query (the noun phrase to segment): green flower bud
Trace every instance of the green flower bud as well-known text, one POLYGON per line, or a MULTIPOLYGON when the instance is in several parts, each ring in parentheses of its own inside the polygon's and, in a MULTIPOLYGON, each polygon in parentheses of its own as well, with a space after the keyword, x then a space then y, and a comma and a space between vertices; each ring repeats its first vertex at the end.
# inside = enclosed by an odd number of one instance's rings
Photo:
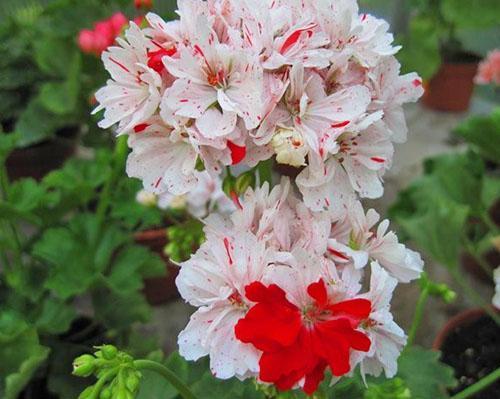
POLYGON ((134 399, 134 397, 131 393, 126 390, 122 389, 119 389, 114 397, 114 399, 134 399))
POLYGON ((73 363, 73 375, 80 377, 87 377, 93 374, 96 368, 95 361, 97 360, 91 355, 85 354, 75 359, 73 363))
POLYGON ((93 393, 94 389, 94 386, 89 386, 79 395, 78 399, 86 399, 90 398, 93 393))
POLYGON ((118 353, 118 349, 115 346, 111 345, 105 345, 100 348, 100 349, 105 360, 111 360, 115 359, 118 353))
POLYGON ((236 179, 232 176, 226 176, 226 177, 223 182, 223 190, 226 195, 231 198, 232 196, 235 192, 236 179))
POLYGON ((256 180, 255 176, 253 172, 248 172, 241 174, 236 180, 235 185, 235 189, 236 193, 241 195, 245 193, 249 187, 253 187, 255 186, 256 180))
POLYGON ((137 372, 132 370, 129 374, 126 379, 126 383, 125 383, 128 390, 133 393, 137 392, 140 382, 140 376, 137 372))
POLYGON ((107 387, 103 389, 100 394, 99 399, 111 399, 112 397, 112 393, 111 388, 107 387))

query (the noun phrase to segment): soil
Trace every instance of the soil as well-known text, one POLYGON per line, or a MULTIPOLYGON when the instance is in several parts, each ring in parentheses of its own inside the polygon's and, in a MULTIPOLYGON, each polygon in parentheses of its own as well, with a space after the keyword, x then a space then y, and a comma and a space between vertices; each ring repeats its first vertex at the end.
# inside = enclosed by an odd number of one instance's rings
MULTIPOLYGON (((442 345, 442 361, 455 369, 455 376, 458 381, 458 386, 450 391, 452 395, 462 391, 469 386, 475 383, 485 376, 497 369, 500 365, 500 327, 490 318, 485 315, 480 318, 458 327, 449 334, 442 345)), ((500 398, 500 381, 497 381, 489 387, 476 395, 473 399, 487 399, 500 398)))

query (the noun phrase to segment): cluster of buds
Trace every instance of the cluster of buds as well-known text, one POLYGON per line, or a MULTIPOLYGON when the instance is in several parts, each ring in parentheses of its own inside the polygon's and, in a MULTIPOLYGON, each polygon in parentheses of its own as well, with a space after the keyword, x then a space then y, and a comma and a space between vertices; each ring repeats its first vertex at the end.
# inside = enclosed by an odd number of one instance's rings
POLYGON ((134 399, 139 389, 141 374, 134 365, 134 359, 129 355, 123 352, 119 352, 117 348, 111 345, 105 345, 96 348, 97 350, 94 355, 86 354, 75 359, 73 365, 73 375, 80 377, 88 377, 94 375, 97 379, 97 383, 85 389, 78 398, 81 399, 134 399))

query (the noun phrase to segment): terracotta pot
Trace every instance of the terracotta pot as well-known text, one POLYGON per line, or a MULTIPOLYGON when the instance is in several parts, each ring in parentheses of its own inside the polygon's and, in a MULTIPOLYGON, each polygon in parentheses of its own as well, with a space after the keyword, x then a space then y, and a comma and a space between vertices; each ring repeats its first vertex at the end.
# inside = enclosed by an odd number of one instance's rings
POLYGON ((157 229, 136 233, 134 237, 135 242, 148 248, 152 251, 156 253, 164 260, 167 274, 164 277, 150 278, 144 280, 145 285, 144 290, 144 294, 146 298, 151 305, 161 305, 179 296, 175 283, 175 280, 178 274, 178 267, 170 262, 169 258, 164 254, 164 249, 168 242, 165 229, 157 229))
POLYGON ((449 63, 444 62, 438 72, 430 81, 426 87, 423 102, 427 107, 435 110, 451 112, 465 112, 469 107, 474 87, 473 80, 477 72, 478 62, 449 63))
POLYGON ((48 141, 29 147, 14 150, 7 159, 6 164, 8 175, 11 180, 29 177, 40 180, 47 174, 52 171, 61 167, 67 159, 71 157, 75 152, 76 148, 76 140, 67 138, 62 138, 58 137, 53 140, 48 141))
POLYGON ((437 335, 433 343, 433 349, 438 351, 442 349, 443 344, 450 333, 459 327, 477 320, 485 315, 485 311, 480 308, 476 309, 470 309, 462 312, 455 316, 449 320, 447 322, 437 335))

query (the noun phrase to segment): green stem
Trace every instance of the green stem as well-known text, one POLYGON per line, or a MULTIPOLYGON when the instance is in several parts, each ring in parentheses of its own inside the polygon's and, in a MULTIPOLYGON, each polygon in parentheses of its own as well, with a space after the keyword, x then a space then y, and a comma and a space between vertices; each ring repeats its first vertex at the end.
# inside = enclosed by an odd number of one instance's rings
POLYGON ((465 242, 465 246, 470 255, 471 255, 481 268, 489 277, 493 279, 493 274, 492 269, 490 266, 484 259, 477 251, 474 245, 470 240, 466 239, 465 242))
POLYGON ((496 232, 500 231, 500 227, 495 224, 489 215, 487 211, 485 212, 481 212, 481 218, 483 222, 492 232, 496 232))
POLYGON ((179 393, 183 399, 196 399, 196 397, 191 391, 189 387, 181 380, 173 372, 163 365, 159 363, 153 361, 147 360, 134 360, 134 366, 138 369, 150 370, 159 374, 165 378, 179 393))
POLYGON ((465 399, 470 398, 477 393, 483 390, 499 379, 500 379, 500 367, 494 371, 483 378, 474 384, 470 386, 461 392, 451 397, 451 399, 465 399))
POLYGON ((470 286, 457 269, 449 269, 451 274, 455 280, 461 287, 465 293, 468 297, 485 311, 499 326, 500 324, 500 317, 482 297, 472 288, 470 286))
POLYGON ((111 204, 111 197, 114 186, 119 175, 123 170, 128 151, 127 140, 127 136, 120 136, 117 140, 114 152, 112 169, 109 177, 107 180, 101 193, 96 213, 99 222, 99 226, 102 227, 105 216, 111 204))
POLYGON ((417 303, 415 312, 414 316, 408 337, 407 346, 410 347, 414 343, 418 329, 421 323, 423 316, 425 308, 430 292, 429 286, 427 283, 421 292, 417 303))

